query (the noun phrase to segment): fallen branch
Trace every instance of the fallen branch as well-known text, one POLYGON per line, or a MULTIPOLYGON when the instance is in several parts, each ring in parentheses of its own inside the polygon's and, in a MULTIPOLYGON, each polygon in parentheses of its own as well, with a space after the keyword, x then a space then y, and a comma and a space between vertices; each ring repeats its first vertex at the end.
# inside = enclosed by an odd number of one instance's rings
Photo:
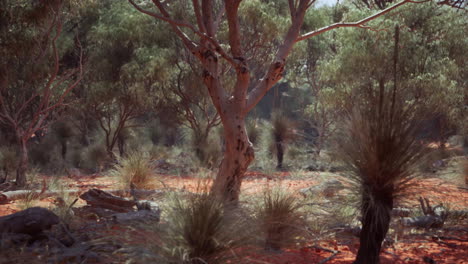
POLYGON ((86 192, 80 195, 80 198, 86 201, 88 205, 97 207, 104 208, 119 212, 128 212, 133 211, 133 207, 136 206, 136 201, 130 200, 117 196, 111 194, 102 190, 98 189, 91 189, 86 192))
POLYGON ((332 255, 324 259, 319 262, 318 263, 318 264, 322 264, 327 262, 328 261, 332 260, 334 257, 340 253, 340 251, 336 250, 334 250, 326 248, 316 245, 309 247, 312 248, 320 249, 320 250, 332 253, 332 255))
MULTIPOLYGON (((18 190, 14 191, 11 191, 0 193, 0 204, 4 204, 8 203, 12 201, 24 199, 41 199, 54 196, 60 196, 65 194, 73 196, 74 195, 79 195, 83 193, 83 190, 52 190, 43 192, 35 190, 18 190)), ((146 196, 156 194, 162 194, 166 191, 160 190, 132 190, 139 195, 146 196)), ((129 190, 116 189, 118 190, 106 190, 106 192, 116 195, 123 196, 127 195, 131 191, 129 190)))
POLYGON ((340 253, 340 251, 336 251, 336 252, 331 255, 331 256, 326 258, 319 262, 318 263, 318 264, 322 264, 327 262, 328 261, 332 260, 334 257, 340 253))

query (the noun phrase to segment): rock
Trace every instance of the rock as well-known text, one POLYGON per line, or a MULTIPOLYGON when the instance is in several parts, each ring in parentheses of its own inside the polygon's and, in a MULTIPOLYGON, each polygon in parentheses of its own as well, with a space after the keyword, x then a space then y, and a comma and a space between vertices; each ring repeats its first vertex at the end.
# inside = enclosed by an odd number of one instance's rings
POLYGON ((410 209, 406 208, 393 208, 392 212, 392 216, 397 217, 408 217, 410 215, 411 211, 410 209))
POLYGON ((325 167, 324 166, 314 162, 314 163, 311 164, 303 168, 304 170, 309 171, 323 171, 321 172, 325 171, 325 167))
POLYGON ((454 135, 450 137, 449 138, 447 141, 448 143, 451 147, 463 147, 464 143, 464 136, 460 135, 454 135))
POLYGON ((330 197, 334 195, 344 188, 344 185, 339 181, 335 179, 331 179, 331 180, 326 181, 318 185, 302 189, 298 192, 305 196, 310 195, 314 195, 318 193, 323 193, 326 197, 330 197))
POLYGON ((158 204, 154 202, 146 200, 141 200, 136 203, 136 205, 138 210, 140 211, 140 210, 157 211, 159 212, 160 210, 160 208, 158 204))
POLYGON ((76 168, 69 168, 71 169, 67 169, 66 171, 68 175, 68 177, 73 178, 78 178, 84 175, 81 171, 80 169, 76 168))
POLYGON ((333 196, 341 190, 344 189, 344 185, 339 181, 335 179, 327 181, 322 185, 324 186, 323 191, 325 197, 329 197, 333 196))
POLYGON ((45 208, 37 207, 33 207, 7 216, 0 217, 0 233, 18 233, 32 235, 32 236, 37 235, 41 233, 45 230, 49 230, 52 226, 58 224, 60 220, 58 216, 51 211, 45 208))
POLYGON ((140 210, 141 211, 137 211, 125 213, 120 213, 112 215, 112 220, 119 223, 123 223, 133 221, 149 221, 153 220, 159 222, 160 218, 160 211, 140 210))

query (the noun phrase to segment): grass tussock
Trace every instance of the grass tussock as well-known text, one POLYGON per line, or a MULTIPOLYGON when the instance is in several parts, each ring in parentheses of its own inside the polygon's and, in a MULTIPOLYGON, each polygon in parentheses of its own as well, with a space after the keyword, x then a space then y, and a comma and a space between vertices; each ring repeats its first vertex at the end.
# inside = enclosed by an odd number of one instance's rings
POLYGON ((146 153, 138 152, 129 153, 126 157, 119 157, 118 162, 110 172, 110 175, 117 177, 120 181, 123 188, 126 189, 134 188, 139 189, 145 189, 150 187, 151 177, 153 174, 152 169, 150 165, 150 159, 146 153))
POLYGON ((17 167, 18 161, 18 159, 17 154, 15 149, 11 147, 1 147, 0 150, 0 168, 1 174, 0 179, 0 183, 7 181, 9 176, 13 175, 13 174, 17 167))
POLYGON ((272 144, 273 148, 273 153, 275 153, 277 158, 277 168, 281 169, 283 166, 283 161, 287 146, 295 139, 295 126, 293 122, 283 114, 279 112, 275 112, 272 116, 271 125, 272 125, 271 134, 273 140, 271 144, 272 144))
POLYGON ((297 197, 290 193, 289 193, 277 186, 278 187, 269 188, 264 190, 261 204, 257 209, 257 221, 263 237, 264 249, 269 250, 278 251, 287 246, 294 245, 297 241, 298 236, 303 233, 304 219, 300 211, 301 205, 298 201, 297 197))
POLYGON ((238 248, 247 244, 246 227, 244 219, 240 217, 236 209, 227 210, 225 205, 222 201, 211 195, 205 190, 201 194, 191 195, 185 198, 179 195, 173 196, 173 205, 168 216, 168 227, 164 233, 162 251, 169 263, 188 263, 193 264, 210 263, 225 263, 229 260, 233 260, 238 258, 234 252, 238 248))

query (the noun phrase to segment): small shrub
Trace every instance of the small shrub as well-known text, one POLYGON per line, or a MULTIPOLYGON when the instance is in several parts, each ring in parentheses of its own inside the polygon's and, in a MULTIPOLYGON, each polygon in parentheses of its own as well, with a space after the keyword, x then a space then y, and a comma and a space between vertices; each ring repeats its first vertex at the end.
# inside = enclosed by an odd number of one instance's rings
POLYGON ((129 153, 126 157, 118 159, 118 162, 110 172, 112 176, 118 177, 122 184, 124 189, 129 189, 132 185, 138 189, 148 188, 151 178, 153 174, 150 164, 150 160, 146 153, 138 152, 132 152, 134 153, 129 153))
POLYGON ((98 143, 93 145, 88 148, 85 154, 85 157, 82 157, 82 161, 84 162, 84 167, 89 169, 96 170, 100 172, 103 168, 105 164, 109 159, 109 157, 105 147, 103 144, 98 144, 98 143))
POLYGON ((168 258, 170 263, 188 263, 192 264, 213 263, 227 263, 227 260, 236 258, 233 252, 242 245, 247 245, 246 227, 241 217, 238 216, 236 210, 226 211, 226 207, 222 201, 212 196, 206 190, 197 195, 192 195, 185 199, 180 196, 174 196, 174 204, 171 211, 168 216, 168 227, 165 234, 166 238, 162 240, 167 243, 163 246, 163 254, 168 258))
POLYGON ((302 227, 304 226, 303 217, 299 210, 301 206, 294 195, 286 193, 285 191, 278 187, 273 187, 275 188, 265 190, 263 194, 263 200, 261 204, 257 209, 257 219, 261 232, 262 230, 264 245, 265 249, 277 251, 285 246, 290 245, 297 241, 298 234, 300 235, 302 227))
POLYGON ((195 154, 199 161, 201 166, 208 168, 212 168, 217 166, 221 156, 222 156, 220 144, 219 139, 215 137, 210 135, 206 137, 199 135, 193 135, 192 144, 195 154))
POLYGON ((295 136, 294 129, 294 125, 291 120, 281 113, 277 112, 272 115, 272 128, 271 132, 273 141, 271 143, 276 154, 277 158, 277 168, 282 168, 283 164, 283 159, 286 148, 289 143, 293 140, 295 136))
POLYGON ((74 137, 74 132, 72 127, 70 123, 64 122, 56 122, 52 127, 53 130, 56 136, 56 138, 59 142, 61 146, 61 152, 62 158, 66 159, 65 158, 67 153, 67 144, 70 138, 74 137))
POLYGON ((260 142, 260 137, 261 133, 260 128, 258 122, 259 121, 255 119, 253 120, 249 120, 247 123, 246 127, 248 136, 251 143, 255 146, 260 142))
POLYGON ((39 197, 36 191, 28 191, 24 199, 18 200, 17 205, 17 207, 21 210, 25 210, 29 208, 37 206, 38 200, 39 202, 39 197))
POLYGON ((17 168, 18 160, 16 152, 13 148, 9 147, 3 147, 1 148, 0 149, 0 168, 3 172, 4 176, 0 178, 0 183, 1 183, 7 180, 8 176, 12 174, 16 169, 17 168))

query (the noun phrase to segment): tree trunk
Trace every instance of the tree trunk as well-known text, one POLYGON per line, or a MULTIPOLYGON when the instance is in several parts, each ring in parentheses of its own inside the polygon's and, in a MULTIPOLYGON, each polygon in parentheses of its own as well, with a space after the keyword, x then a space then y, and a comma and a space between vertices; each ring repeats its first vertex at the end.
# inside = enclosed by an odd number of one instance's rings
POLYGON ((383 241, 388 231, 391 218, 391 214, 393 206, 393 199, 392 192, 379 191, 375 191, 372 193, 364 192, 362 199, 362 229, 360 235, 360 246, 354 264, 379 264, 379 256, 382 244, 383 241))
POLYGON ((277 169, 282 169, 283 167, 284 148, 282 141, 277 141, 276 144, 277 163, 277 169))
POLYGON ((218 174, 212 186, 212 192, 220 197, 227 203, 231 203, 235 206, 238 202, 242 180, 247 169, 254 158, 254 150, 248 138, 248 137, 245 125, 245 119, 233 113, 230 118, 223 118, 223 122, 225 141, 225 150, 218 174), (235 115, 235 119, 231 117, 235 115))
POLYGON ((81 144, 84 146, 88 146, 90 145, 89 132, 88 123, 87 125, 85 121, 84 124, 82 128, 81 140, 81 144))
POLYGON ((20 149, 20 157, 17 169, 16 176, 16 185, 20 187, 24 187, 26 184, 26 173, 28 166, 28 158, 27 141, 22 139, 19 139, 18 141, 20 149))
POLYGON ((123 136, 119 136, 117 140, 118 150, 119 148, 119 154, 121 157, 125 156, 125 138, 123 136))
POLYGON ((66 158, 67 150, 67 141, 66 139, 62 139, 61 142, 61 153, 62 157, 65 161, 66 158))

